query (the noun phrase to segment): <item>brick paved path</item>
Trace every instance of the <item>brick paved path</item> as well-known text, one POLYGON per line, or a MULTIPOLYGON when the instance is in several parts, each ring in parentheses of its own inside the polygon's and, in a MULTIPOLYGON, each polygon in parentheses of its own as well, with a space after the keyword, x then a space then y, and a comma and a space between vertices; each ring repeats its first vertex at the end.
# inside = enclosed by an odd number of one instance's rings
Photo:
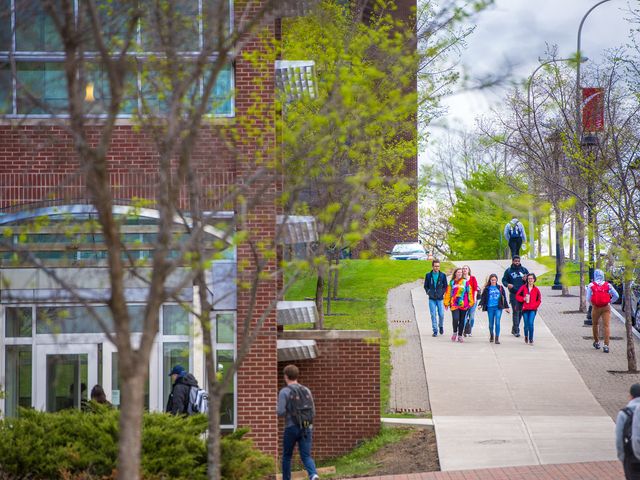
MULTIPOLYGON (((612 313, 611 324, 611 350, 609 354, 605 354, 602 350, 595 350, 592 346, 592 332, 591 327, 584 327, 585 314, 576 312, 578 308, 578 287, 573 287, 569 290, 573 297, 560 297, 560 292, 552 290, 548 287, 542 287, 543 300, 547 305, 551 303, 555 306, 555 315, 550 314, 549 308, 545 312, 545 322, 550 330, 559 342, 580 374, 588 388, 612 419, 615 419, 618 411, 627 402, 629 387, 632 383, 640 382, 640 374, 612 374, 607 371, 622 371, 627 370, 626 348, 626 335, 624 325, 612 313)), ((636 355, 640 360, 640 342, 635 338, 636 355)))
POLYGON ((456 471, 423 473, 374 477, 367 477, 371 480, 591 480, 623 480, 624 476, 621 464, 617 462, 600 462, 529 466, 456 471))

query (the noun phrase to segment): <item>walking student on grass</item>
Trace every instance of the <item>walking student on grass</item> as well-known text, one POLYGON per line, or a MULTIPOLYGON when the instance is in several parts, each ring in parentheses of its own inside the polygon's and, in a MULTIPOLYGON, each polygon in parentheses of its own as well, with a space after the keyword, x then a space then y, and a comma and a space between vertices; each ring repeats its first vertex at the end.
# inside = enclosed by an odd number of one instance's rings
POLYGON ((533 346, 534 328, 534 321, 539 307, 541 303, 541 294, 539 289, 535 285, 536 278, 535 274, 529 273, 526 278, 526 284, 521 287, 516 294, 516 300, 522 303, 522 313, 524 324, 525 343, 533 346))
POLYGON ((446 310, 451 309, 452 317, 453 334, 451 340, 463 343, 463 333, 467 312, 474 303, 474 297, 472 294, 469 281, 463 277, 462 268, 456 268, 453 273, 452 278, 447 287, 444 298, 444 305, 446 310))
POLYGON ((500 344, 499 338, 500 334, 500 323, 503 309, 510 313, 509 305, 504 287, 498 283, 498 278, 497 274, 493 273, 489 277, 481 294, 479 304, 483 311, 488 312, 488 320, 490 337, 489 341, 496 344, 500 344))

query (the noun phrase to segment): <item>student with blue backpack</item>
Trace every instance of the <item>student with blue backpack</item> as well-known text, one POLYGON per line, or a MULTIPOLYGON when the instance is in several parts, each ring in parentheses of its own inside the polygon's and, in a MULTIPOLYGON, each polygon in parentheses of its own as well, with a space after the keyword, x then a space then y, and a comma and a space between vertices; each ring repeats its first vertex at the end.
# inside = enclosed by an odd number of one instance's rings
POLYGON ((520 255, 520 249, 525 242, 526 244, 526 235, 524 227, 517 217, 514 216, 511 221, 506 224, 504 230, 504 236, 510 248, 512 258, 520 255))
POLYGON ((314 461, 311 455, 313 427, 313 421, 315 414, 315 407, 310 389, 298 382, 299 370, 295 365, 291 364, 285 367, 283 371, 286 386, 279 391, 277 406, 277 413, 279 417, 285 417, 285 425, 283 437, 282 470, 282 480, 291 480, 291 462, 295 445, 298 444, 299 454, 310 480, 319 480, 319 478, 314 461))
POLYGON ((640 406, 640 383, 635 383, 630 388, 630 400, 626 406, 619 411, 616 421, 616 443, 617 457, 623 464, 624 471, 626 480, 640 480, 640 419, 636 413, 638 406, 640 406))

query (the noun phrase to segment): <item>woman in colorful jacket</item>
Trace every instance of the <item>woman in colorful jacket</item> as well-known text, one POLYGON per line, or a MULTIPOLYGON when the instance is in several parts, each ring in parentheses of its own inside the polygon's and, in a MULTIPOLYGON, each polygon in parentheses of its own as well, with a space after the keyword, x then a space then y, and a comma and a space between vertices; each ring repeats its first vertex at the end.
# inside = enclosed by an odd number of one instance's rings
POLYGON ((500 332, 500 322, 503 309, 510 313, 509 305, 504 287, 498 283, 498 278, 497 274, 493 273, 489 277, 480 297, 479 306, 488 313, 488 318, 490 337, 490 342, 494 342, 495 337, 495 344, 500 344, 499 338, 500 332))
POLYGON ((470 289, 473 296, 474 301, 472 305, 467 312, 465 323, 464 336, 472 336, 472 329, 474 325, 475 319, 475 314, 477 302, 477 296, 480 290, 478 284, 476 277, 471 275, 471 268, 467 265, 462 266, 463 276, 469 283, 470 289))
POLYGON ((516 292, 516 300, 523 304, 522 308, 524 325, 525 342, 533 346, 534 320, 541 302, 541 295, 540 290, 535 286, 536 276, 532 272, 527 275, 526 283, 516 292))
POLYGON ((454 341, 463 342, 463 332, 465 324, 465 320, 467 312, 474 303, 474 297, 472 294, 469 281, 464 278, 461 268, 456 268, 453 273, 452 278, 447 287, 444 298, 445 310, 451 308, 452 314, 453 334, 450 340, 454 341))

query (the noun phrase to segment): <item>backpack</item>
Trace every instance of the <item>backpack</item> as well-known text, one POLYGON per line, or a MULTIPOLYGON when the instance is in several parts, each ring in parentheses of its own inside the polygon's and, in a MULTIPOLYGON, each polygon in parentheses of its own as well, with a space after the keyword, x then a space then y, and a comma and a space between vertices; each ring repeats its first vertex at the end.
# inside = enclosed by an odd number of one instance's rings
POLYGON ((192 415, 200 413, 201 414, 208 414, 209 399, 209 395, 205 390, 200 388, 196 386, 192 386, 189 391, 189 398, 187 406, 187 414, 192 415))
POLYGON ((623 429, 623 445, 625 456, 625 458, 631 458, 631 463, 635 464, 640 465, 640 460, 635 455, 632 448, 631 438, 632 434, 632 425, 634 413, 635 411, 628 407, 626 407, 620 410, 626 415, 625 423, 623 429))
POLYGON ((314 415, 314 403, 309 389, 301 385, 290 384, 288 387, 290 391, 287 403, 287 410, 290 414, 295 424, 302 429, 306 429, 312 426, 314 415))
POLYGON ((608 282, 604 282, 602 286, 595 283, 591 283, 591 291, 592 293, 591 298, 591 302, 593 306, 600 307, 604 307, 608 305, 611 300, 611 296, 609 293, 609 286, 608 282))
POLYGON ((510 225, 509 234, 509 238, 520 238, 522 237, 520 228, 519 227, 519 222, 514 223, 516 224, 511 223, 510 225))

